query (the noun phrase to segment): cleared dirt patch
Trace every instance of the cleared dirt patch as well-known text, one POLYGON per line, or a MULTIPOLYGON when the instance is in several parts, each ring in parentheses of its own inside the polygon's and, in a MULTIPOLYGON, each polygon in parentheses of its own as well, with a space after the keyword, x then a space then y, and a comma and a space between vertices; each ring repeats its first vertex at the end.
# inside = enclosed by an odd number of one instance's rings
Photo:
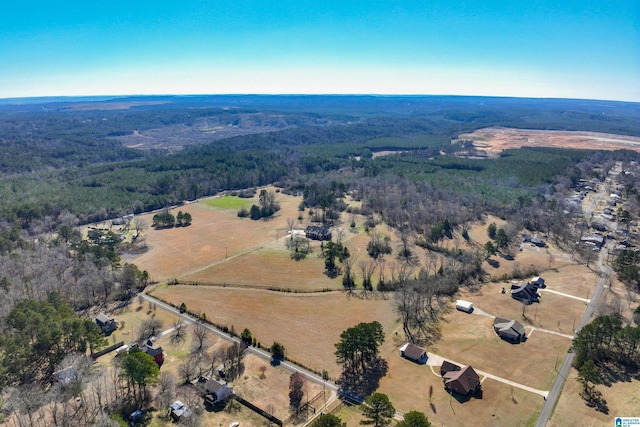
POLYGON ((587 132, 561 131, 552 131, 517 129, 497 127, 492 127, 477 130, 472 133, 459 135, 459 139, 473 140, 475 148, 494 156, 507 149, 527 147, 550 147, 599 150, 611 150, 626 149, 640 152, 640 138, 636 137, 621 135, 587 132))
POLYGON ((335 362, 334 345, 343 331, 361 322, 379 321, 389 336, 395 328, 396 315, 393 310, 391 300, 377 299, 366 300, 355 297, 349 298, 344 292, 337 292, 309 294, 292 294, 251 289, 216 288, 199 286, 159 286, 152 294, 178 305, 184 302, 191 311, 204 312, 212 322, 234 328, 237 333, 247 327, 262 345, 269 346, 276 340, 285 346, 287 356, 313 369, 320 371, 327 369, 332 377, 336 378, 340 372, 335 362))

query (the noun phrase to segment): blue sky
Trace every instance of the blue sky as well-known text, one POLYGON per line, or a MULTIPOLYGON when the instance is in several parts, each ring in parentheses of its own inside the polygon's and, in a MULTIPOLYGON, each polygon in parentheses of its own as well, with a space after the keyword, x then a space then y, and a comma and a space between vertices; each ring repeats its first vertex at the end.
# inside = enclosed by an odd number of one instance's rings
POLYGON ((259 1, 255 0, 167 1, 61 1, 0 0, 0 98, 35 96, 149 94, 306 93, 433 94, 581 98, 640 101, 640 0, 590 0, 468 1, 444 0, 400 1, 299 0, 259 1))

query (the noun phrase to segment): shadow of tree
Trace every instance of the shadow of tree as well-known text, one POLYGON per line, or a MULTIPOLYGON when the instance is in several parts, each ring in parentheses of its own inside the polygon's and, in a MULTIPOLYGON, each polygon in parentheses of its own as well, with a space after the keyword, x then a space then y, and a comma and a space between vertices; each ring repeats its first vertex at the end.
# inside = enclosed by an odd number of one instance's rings
POLYGON ((637 365, 628 366, 616 363, 603 363, 599 365, 599 374, 602 384, 608 387, 612 386, 615 382, 629 382, 633 379, 640 379, 640 371, 637 365))
POLYGON ((388 364, 383 358, 378 358, 367 370, 365 374, 359 377, 354 377, 347 373, 343 373, 342 382, 345 389, 356 393, 362 396, 367 396, 378 390, 380 379, 386 375, 388 371, 388 364))

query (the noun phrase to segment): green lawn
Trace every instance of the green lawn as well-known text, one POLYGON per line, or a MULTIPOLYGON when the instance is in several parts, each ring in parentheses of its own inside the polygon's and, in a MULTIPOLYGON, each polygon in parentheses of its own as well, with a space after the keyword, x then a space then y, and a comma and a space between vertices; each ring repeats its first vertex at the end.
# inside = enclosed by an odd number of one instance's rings
POLYGON ((252 203, 250 199, 246 199, 235 196, 226 195, 222 197, 211 198, 204 201, 205 204, 212 207, 220 209, 239 210, 244 207, 248 209, 252 203))

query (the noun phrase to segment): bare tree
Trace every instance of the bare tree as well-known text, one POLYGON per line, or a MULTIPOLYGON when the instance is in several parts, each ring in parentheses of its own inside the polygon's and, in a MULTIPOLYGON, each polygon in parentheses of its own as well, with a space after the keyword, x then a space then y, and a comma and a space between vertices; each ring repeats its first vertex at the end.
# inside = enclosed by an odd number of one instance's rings
POLYGON ((143 321, 140 325, 138 329, 138 336, 143 340, 155 335, 160 332, 163 326, 163 322, 159 319, 155 317, 153 317, 143 321))
POLYGON ((39 425, 44 415, 41 409, 44 402, 44 393, 40 386, 35 384, 25 384, 9 390, 9 398, 6 405, 8 410, 13 413, 14 420, 18 426, 22 426, 35 427, 39 425))
POLYGON ((139 236, 144 230, 148 228, 148 225, 146 221, 139 217, 136 217, 133 221, 133 225, 136 237, 137 236, 139 236))
POLYGON ((192 333, 195 341, 194 346, 193 352, 201 352, 207 349, 208 343, 208 332, 207 328, 203 323, 199 322, 194 322, 192 329, 192 333))
POLYGON ((173 324, 173 333, 170 338, 171 342, 174 343, 178 343, 185 340, 184 322, 183 324, 180 320, 181 319, 177 319, 173 324))
POLYGON ((160 373, 159 384, 159 390, 157 400, 160 406, 164 408, 169 406, 169 405, 174 398, 175 388, 175 378, 173 374, 167 371, 163 371, 160 373))
POLYGON ((239 343, 235 343, 228 347, 226 351, 226 358, 227 376, 233 379, 243 371, 242 359, 245 353, 246 349, 245 345, 241 342, 239 343))
POLYGON ((292 241, 294 237, 293 229, 295 225, 295 219, 291 218, 287 218, 286 221, 288 230, 290 235, 290 239, 288 240, 292 241))
POLYGON ((365 291, 373 291, 372 277, 378 267, 377 263, 371 260, 366 261, 359 261, 358 265, 361 271, 363 279, 363 287, 365 291))
POLYGON ((179 366, 179 371, 181 378, 184 382, 184 383, 188 383, 195 378, 198 370, 197 356, 196 358, 193 354, 186 358, 184 363, 179 366))

